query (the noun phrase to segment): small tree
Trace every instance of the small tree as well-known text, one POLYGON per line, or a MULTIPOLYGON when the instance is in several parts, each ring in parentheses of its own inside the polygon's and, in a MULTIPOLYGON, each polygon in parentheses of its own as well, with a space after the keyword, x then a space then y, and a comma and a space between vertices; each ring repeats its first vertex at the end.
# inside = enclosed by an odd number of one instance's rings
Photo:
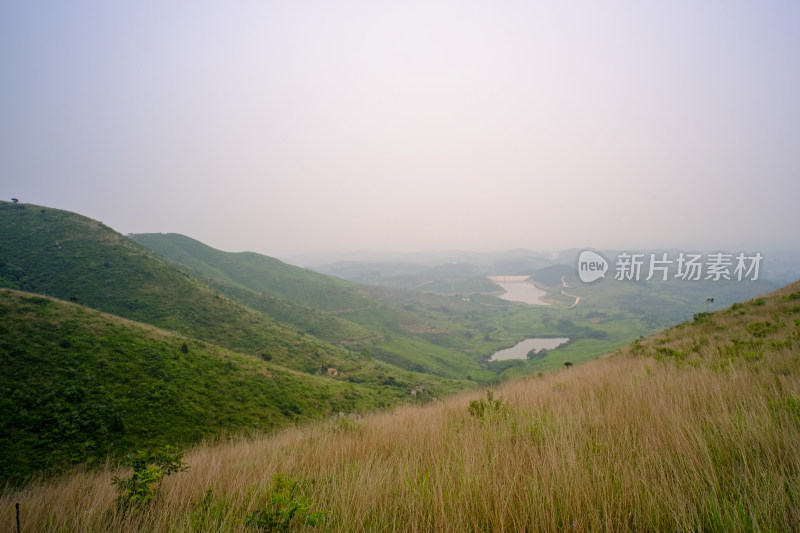
POLYGON ((182 461, 184 452, 173 446, 167 445, 153 452, 147 451, 138 451, 134 454, 129 454, 123 462, 124 465, 132 467, 133 471, 132 475, 126 478, 113 477, 111 485, 116 485, 120 493, 117 499, 118 508, 140 507, 149 503, 159 490, 164 477, 176 472, 187 471, 188 465, 182 461), (156 488, 151 487, 156 483, 156 488))
POLYGON ((20 201, 16 198, 11 198, 11 201, 16 204, 17 203, 20 201))

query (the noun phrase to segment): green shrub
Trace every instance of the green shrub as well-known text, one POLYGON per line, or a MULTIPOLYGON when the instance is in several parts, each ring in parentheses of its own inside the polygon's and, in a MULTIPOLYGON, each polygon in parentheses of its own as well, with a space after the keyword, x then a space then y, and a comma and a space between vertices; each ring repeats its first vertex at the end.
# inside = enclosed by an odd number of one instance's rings
POLYGON ((657 354, 661 356, 669 357, 674 358, 677 362, 686 358, 686 353, 667 347, 660 347, 656 349, 657 354))
POLYGON ((182 472, 189 468, 182 460, 184 453, 173 446, 167 445, 153 452, 141 450, 127 456, 123 464, 134 468, 131 476, 125 478, 113 477, 111 485, 116 485, 120 493, 117 499, 118 508, 125 509, 132 507, 140 507, 149 503, 158 492, 164 477, 176 472, 182 472))
POLYGON ((208 488, 204 496, 192 502, 192 509, 189 514, 189 520, 191 525, 192 531, 198 530, 202 531, 209 530, 223 522, 228 503, 226 500, 214 497, 213 488, 208 488))
POLYGON ((486 399, 480 399, 471 401, 468 410, 470 415, 480 420, 486 420, 491 418, 506 417, 509 413, 509 409, 505 401, 501 399, 495 399, 493 391, 489 389, 486 392, 486 399))
POLYGON ((751 323, 746 326, 747 331, 757 338, 764 338, 767 334, 775 332, 781 328, 782 324, 772 322, 768 321, 762 322, 755 322, 751 323))
POLYGON ((254 511, 247 515, 244 520, 245 526, 254 527, 261 531, 290 531, 301 525, 315 526, 324 523, 326 511, 313 509, 314 503, 305 493, 304 488, 306 481, 294 478, 286 474, 280 473, 273 476, 271 490, 268 496, 268 504, 266 508, 254 511))
POLYGON ((632 354, 640 354, 644 353, 645 349, 641 342, 645 338, 642 336, 637 337, 631 344, 629 349, 632 354))

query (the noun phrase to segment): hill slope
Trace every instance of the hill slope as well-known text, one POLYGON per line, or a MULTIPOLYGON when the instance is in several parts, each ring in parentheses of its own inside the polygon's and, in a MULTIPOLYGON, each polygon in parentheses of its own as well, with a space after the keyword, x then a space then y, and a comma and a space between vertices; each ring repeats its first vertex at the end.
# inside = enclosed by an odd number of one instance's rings
POLYGON ((422 408, 408 407, 358 420, 296 428, 270 437, 201 446, 185 456, 192 469, 166 480, 161 501, 135 515, 116 513, 108 479, 125 471, 113 469, 92 476, 80 475, 0 496, 0 521, 11 522, 14 502, 22 501, 30 528, 67 530, 248 531, 247 518, 256 525, 292 508, 291 527, 314 529, 303 521, 314 510, 330 531, 380 530, 385 531, 701 531, 718 532, 797 531, 800 517, 800 282, 773 293, 687 322, 595 361, 540 377, 517 380, 499 389, 494 396, 462 395, 422 408))
POLYGON ((220 295, 195 279, 179 271, 145 248, 96 221, 73 213, 24 204, 0 206, 0 224, 5 229, 0 235, 0 285, 72 301, 103 311, 253 354, 264 352, 271 354, 287 366, 294 366, 300 361, 292 361, 303 344, 307 344, 302 351, 329 350, 320 344, 316 345, 262 315, 220 295))
POLYGON ((132 234, 134 240, 163 256, 209 277, 241 287, 271 295, 297 304, 322 310, 337 310, 364 306, 364 299, 354 292, 355 283, 286 264, 278 259, 250 252, 233 253, 220 251, 188 237, 178 234, 132 234))
MULTIPOLYGON (((0 209, 0 271, 0 286, 71 300, 92 308, 176 332, 255 356, 266 356, 282 366, 310 373, 326 372, 328 368, 351 367, 363 359, 354 353, 277 322, 265 314, 220 293, 139 244, 96 221, 74 213, 27 204, 1 203, 0 209)), ((375 373, 363 372, 360 379, 377 383, 383 379, 375 373)), ((374 335, 353 326, 342 335, 374 335)), ((359 297, 344 290, 345 299, 359 297)), ((384 370, 392 372, 392 367, 384 365, 384 370)))
POLYGON ((249 252, 233 253, 217 250, 191 238, 177 234, 143 234, 132 236, 135 240, 187 269, 189 273, 200 278, 217 290, 246 305, 262 312, 276 320, 331 342, 368 349, 377 358, 404 369, 455 378, 492 379, 497 376, 479 364, 479 356, 466 354, 475 344, 473 337, 479 333, 464 326, 465 320, 455 320, 441 309, 460 307, 462 315, 469 311, 481 311, 478 307, 452 298, 401 291, 375 290, 347 281, 286 264, 276 259, 249 252), (413 305, 403 298, 414 297, 413 305))
POLYGON ((107 454, 122 454, 140 448, 167 443, 190 443, 218 433, 273 429, 300 420, 375 409, 408 400, 411 388, 421 386, 434 391, 443 384, 439 379, 395 371, 390 372, 372 362, 341 367, 335 376, 320 377, 290 370, 275 364, 63 301, 0 288, 0 399, 0 485, 35 472, 51 472, 81 461, 102 461, 107 454), (370 386, 368 382, 372 373, 379 375, 383 384, 370 386))
POLYGON ((137 234, 131 238, 200 278, 220 292, 283 323, 332 343, 350 344, 367 341, 378 333, 324 311, 335 309, 360 308, 369 304, 355 292, 356 284, 286 264, 277 259, 253 253, 228 253, 217 250, 191 238, 177 234, 137 234))

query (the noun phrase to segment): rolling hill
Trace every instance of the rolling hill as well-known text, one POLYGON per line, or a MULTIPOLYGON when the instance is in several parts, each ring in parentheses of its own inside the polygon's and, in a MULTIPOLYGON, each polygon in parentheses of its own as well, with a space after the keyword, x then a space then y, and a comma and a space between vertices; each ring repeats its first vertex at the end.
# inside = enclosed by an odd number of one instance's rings
POLYGON ((346 345, 378 334, 329 314, 269 296, 270 306, 287 314, 298 313, 310 323, 305 330, 278 322, 257 307, 267 300, 237 284, 226 287, 247 292, 238 301, 98 222, 74 213, 28 204, 1 203, 0 210, 0 274, 3 302, 0 317, 0 356, 5 368, 0 384, 3 391, 3 436, 2 479, 17 479, 37 471, 55 470, 75 462, 94 461, 157 441, 192 442, 219 432, 275 428, 301 419, 321 417, 340 412, 361 412, 411 400, 411 391, 424 390, 417 399, 437 397, 474 385, 470 382, 403 369, 372 357, 370 352, 346 345), (318 330, 340 336, 338 347, 312 334, 318 330))
MULTIPOLYGON (((360 312, 369 311, 373 304, 354 292, 353 284, 300 269, 254 254, 244 254, 244 274, 231 274, 242 281, 252 274, 260 287, 272 285, 287 287, 283 292, 297 291, 296 298, 320 303, 313 308, 254 291, 238 282, 217 284, 227 295, 136 242, 93 220, 74 213, 27 204, 2 203, 0 207, 0 225, 5 229, 0 235, 0 286, 56 297, 259 357, 265 355, 277 364, 301 371, 315 373, 342 366, 359 358, 360 346, 353 344, 385 335, 380 331, 368 330, 318 311, 327 305, 352 305, 360 312), (326 336, 352 348, 332 345, 324 340, 326 336), (281 323, 267 315, 268 310, 286 323, 281 323), (281 275, 277 276, 266 266, 277 268, 281 275)), ((437 374, 447 378, 465 378, 473 365, 476 376, 481 370, 475 361, 435 349, 428 365, 423 354, 417 354, 420 364, 408 370, 437 374), (444 359, 445 364, 436 365, 437 358, 444 359)), ((241 266, 238 255, 234 266, 241 266)))
POLYGON ((161 255, 210 278, 279 298, 299 305, 325 311, 364 307, 368 303, 355 291, 357 284, 290 265, 274 258, 250 252, 233 253, 217 250, 194 239, 178 234, 133 234, 132 239, 161 255))
POLYGON ((139 234, 131 237, 182 268, 188 273, 240 303, 262 312, 275 320, 330 342, 349 347, 369 350, 374 357, 404 369, 461 379, 492 380, 497 374, 479 363, 480 356, 468 352, 475 347, 473 339, 477 332, 465 326, 463 321, 454 320, 450 309, 457 309, 459 315, 480 310, 479 306, 437 295, 422 295, 409 291, 394 291, 384 288, 372 288, 284 263, 277 259, 250 252, 234 253, 217 250, 191 238, 177 234, 139 234))
POLYGON ((77 462, 102 462, 107 455, 121 455, 136 449, 165 443, 186 444, 219 434, 270 430, 303 420, 323 418, 342 413, 359 413, 409 401, 409 391, 418 387, 441 394, 461 387, 435 377, 404 372, 373 361, 345 361, 331 374, 315 375, 288 369, 267 358, 258 358, 57 299, 0 288, 0 363, 4 370, 0 385, 2 404, 0 411, 0 481, 18 481, 28 474, 58 471, 77 462))
POLYGON ((12 523, 14 502, 21 502, 27 528, 72 531, 244 531, 284 524, 284 529, 342 531, 661 531, 751 532, 756 531, 796 531, 800 520, 800 355, 800 281, 775 292, 711 313, 697 313, 694 318, 594 361, 540 376, 518 379, 488 393, 461 394, 423 407, 408 406, 362 418, 348 418, 281 431, 273 435, 200 445, 184 456, 191 469, 166 479, 157 502, 128 514, 117 507, 109 479, 129 472, 116 467, 43 482, 0 496, 0 521, 12 523))

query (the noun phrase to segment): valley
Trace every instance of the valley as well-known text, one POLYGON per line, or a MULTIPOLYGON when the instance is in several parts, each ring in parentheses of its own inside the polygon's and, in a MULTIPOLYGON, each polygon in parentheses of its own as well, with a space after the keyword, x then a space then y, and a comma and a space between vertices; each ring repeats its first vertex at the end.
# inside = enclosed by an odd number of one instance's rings
MULTIPOLYGON (((135 451, 169 445, 189 447, 220 438, 270 438, 287 428, 334 423, 349 425, 372 413, 434 405, 489 387, 508 387, 587 363, 616 350, 639 350, 641 338, 706 315, 707 297, 713 294, 715 310, 774 290, 781 282, 768 275, 753 283, 602 282, 584 285, 575 277, 571 251, 561 255, 518 252, 490 256, 440 257, 425 265, 394 256, 391 263, 353 261, 308 269, 260 254, 222 252, 181 234, 122 235, 96 221, 77 214, 41 206, 2 203, 0 209, 0 362, 4 367, 0 424, 0 480, 11 489, 40 476, 56 478, 77 468, 101 469, 135 451)), ((655 359, 687 353, 686 348, 656 348, 655 359)))
POLYGON ((693 318, 650 337, 637 339, 620 349, 582 365, 506 382, 490 390, 461 393, 421 406, 401 405, 363 416, 341 416, 261 434, 210 439, 188 449, 183 459, 188 469, 165 478, 151 503, 129 507, 121 506, 110 481, 131 471, 112 463, 0 493, 0 520, 13 524, 14 502, 21 502, 22 523, 31 530, 86 531, 253 531, 285 523, 284 529, 306 531, 404 530, 469 531, 528 530, 550 532, 569 530, 748 532, 794 530, 800 519, 795 501, 800 493, 800 290, 800 281, 772 293, 693 318))

